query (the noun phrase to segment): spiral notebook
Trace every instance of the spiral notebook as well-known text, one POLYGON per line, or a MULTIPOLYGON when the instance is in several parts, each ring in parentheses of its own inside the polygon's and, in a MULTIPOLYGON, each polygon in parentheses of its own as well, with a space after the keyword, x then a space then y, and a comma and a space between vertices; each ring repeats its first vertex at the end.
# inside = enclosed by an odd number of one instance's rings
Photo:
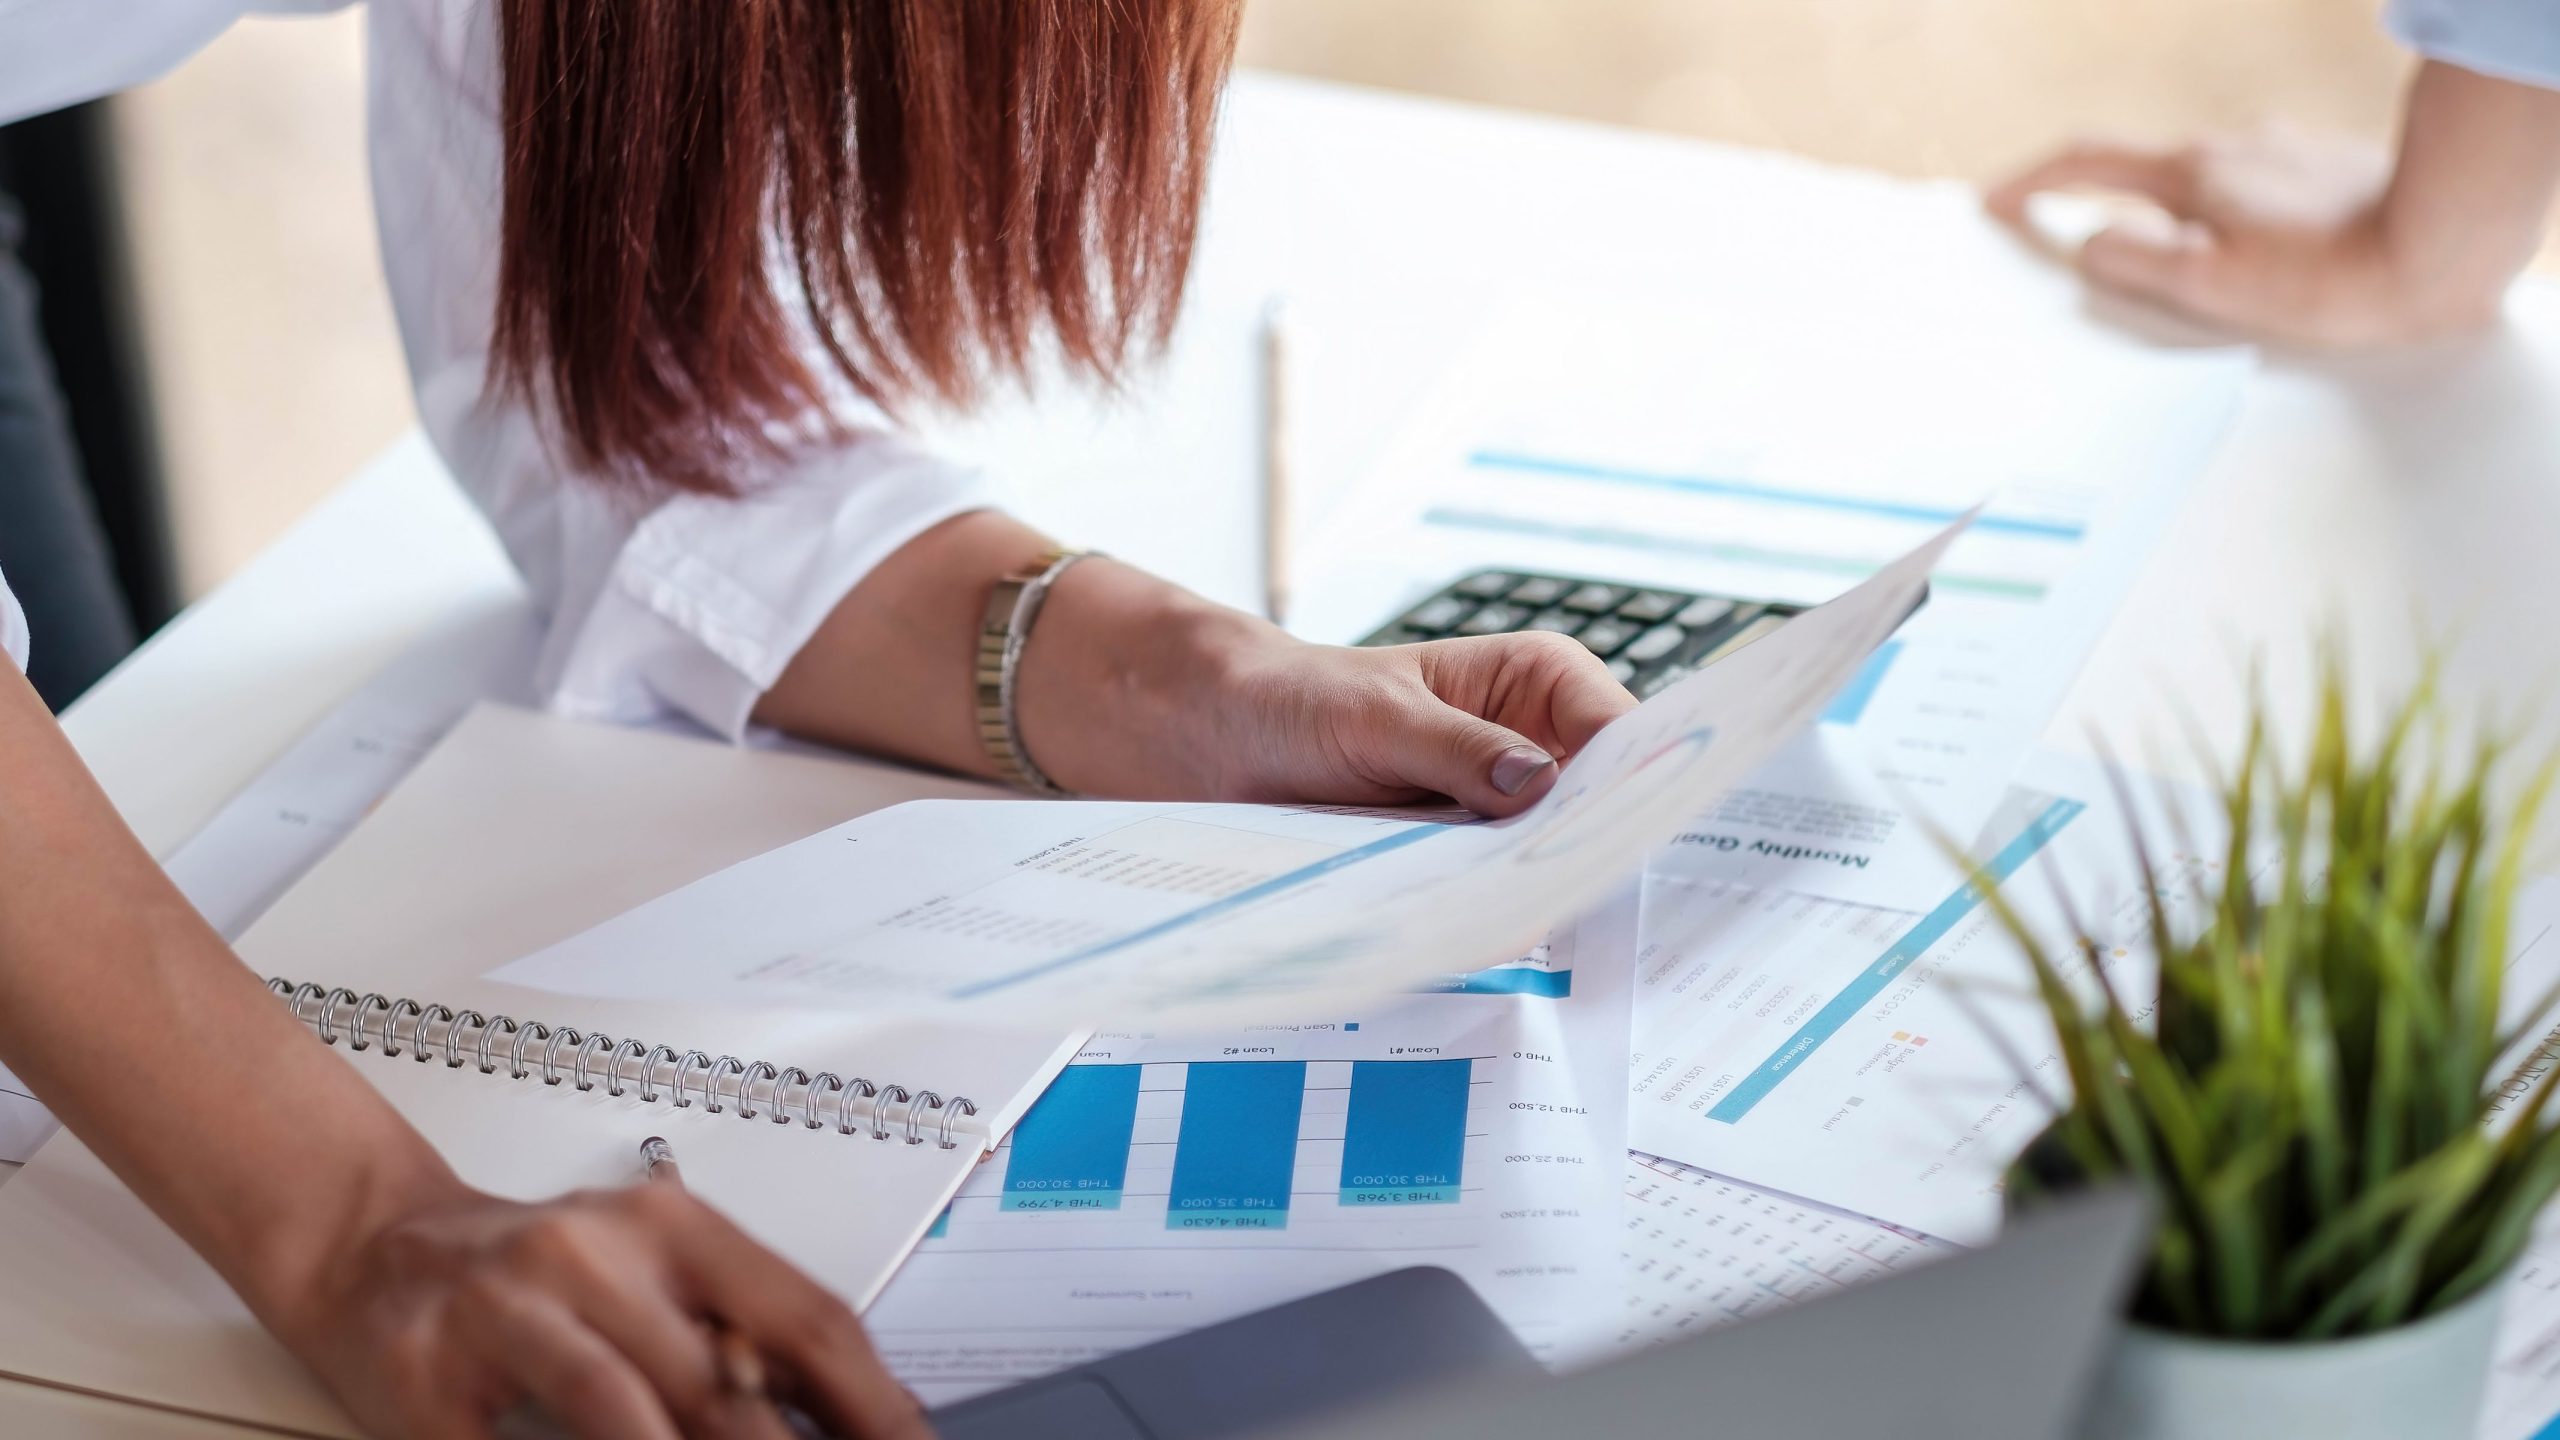
MULTIPOLYGON (((838 1017, 576 1000, 486 982, 484 971, 692 879, 863 811, 918 798, 991 793, 974 785, 840 760, 747 751, 485 707, 472 713, 385 803, 242 940, 238 949, 306 1023, 334 1040, 352 1075, 384 1093, 473 1184, 527 1198, 635 1180, 639 1140, 656 1133, 675 1143, 691 1189, 858 1306, 871 1300, 977 1160, 1074 1052, 1076 1036, 1003 1034, 941 1027, 866 1028, 838 1017)), ((235 1297, 73 1137, 61 1135, 0 1193, 0 1374, 305 1435, 355 1434, 338 1407, 253 1322, 235 1297)))

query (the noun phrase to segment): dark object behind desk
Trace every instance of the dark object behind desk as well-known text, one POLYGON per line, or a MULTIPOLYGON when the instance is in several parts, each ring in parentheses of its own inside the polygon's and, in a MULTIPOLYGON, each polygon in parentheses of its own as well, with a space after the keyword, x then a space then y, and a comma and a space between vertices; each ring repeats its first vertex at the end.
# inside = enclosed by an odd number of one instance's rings
POLYGON ((154 628, 175 612, 177 594, 148 394, 105 107, 91 104, 0 128, 0 566, 27 609, 34 637, 31 676, 50 704, 61 707, 130 650, 137 632, 154 628))
POLYGON ((1360 1404, 1433 1383, 1542 1372, 1509 1331, 1457 1276, 1441 1268, 1415 1267, 1383 1275, 939 1410, 931 1418, 942 1440, 1220 1440, 1254 1434, 1318 1411, 1360 1404))
POLYGON ((2076 1431, 2150 1233, 2148 1205, 2131 1189, 2086 1192, 2013 1221, 1990 1246, 1559 1379, 1508 1379, 1444 1386, 1269 1435, 1264 1440, 1529 1440, 1630 1436, 1709 1440, 1843 1440, 1847 1437, 1890 1437, 1894 1440, 2062 1440, 2076 1431))
POLYGON ((2149 1208, 2135 1191, 2086 1192, 2016 1221, 1991 1247, 1564 1377, 1547 1377, 1467 1286, 1445 1270, 1406 1270, 1249 1315, 941 1410, 931 1418, 945 1440, 1309 1440, 1527 1440, 1628 1435, 1705 1440, 1830 1440, 1857 1435, 1942 1440, 2058 1440, 2074 1431, 2149 1235, 2149 1208))

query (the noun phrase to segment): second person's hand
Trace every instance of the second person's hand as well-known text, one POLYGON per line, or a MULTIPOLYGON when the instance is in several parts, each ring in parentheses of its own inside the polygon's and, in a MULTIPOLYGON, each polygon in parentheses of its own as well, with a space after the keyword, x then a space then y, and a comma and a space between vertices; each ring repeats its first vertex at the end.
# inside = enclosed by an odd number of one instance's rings
POLYGON ((2362 346, 2416 340, 2483 326, 2495 319, 2506 288, 2536 252, 2560 178, 2560 93, 2428 61, 2410 86, 2397 155, 2343 140, 2277 130, 2168 148, 2091 141, 2071 146, 2028 167, 1986 194, 1988 209, 2013 226, 2030 229, 2029 200, 2039 192, 2089 188, 2128 193, 2159 207, 2103 229, 2079 249, 2078 266, 2094 285, 2148 301, 2199 321, 2267 339, 2313 346, 2362 346))
POLYGON ((370 1432, 399 1437, 487 1437, 498 1418, 529 1406, 559 1433, 599 1440, 678 1440, 678 1436, 784 1440, 791 1434, 771 1402, 723 1383, 713 1323, 753 1344, 788 1397, 850 1440, 931 1440, 914 1398, 883 1369, 850 1308, 681 1189, 657 1184, 590 1192, 527 1206, 455 1186, 440 1199, 404 1204, 395 1217, 359 1233, 318 1282, 267 1308, 271 1324, 370 1432))
POLYGON ((2133 194, 2159 208, 2121 217, 2090 237, 2078 250, 2077 265, 2092 284, 2162 306, 2191 319, 2255 335, 2313 345, 2367 345, 2480 321, 2474 305, 2423 306, 2382 219, 2389 165, 2378 151, 2332 139, 2273 131, 2165 148, 2093 140, 2076 143, 2036 163, 1987 193, 1986 204, 1995 216, 2022 229, 2029 227, 2029 200, 2040 192, 2088 188, 2133 194))

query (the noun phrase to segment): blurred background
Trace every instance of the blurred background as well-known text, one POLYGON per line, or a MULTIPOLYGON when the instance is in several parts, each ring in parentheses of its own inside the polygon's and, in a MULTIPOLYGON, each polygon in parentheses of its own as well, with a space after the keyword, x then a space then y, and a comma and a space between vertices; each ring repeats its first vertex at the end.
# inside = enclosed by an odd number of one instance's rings
MULTIPOLYGON (((2078 131, 2163 139, 2275 121, 2384 138, 2410 61, 2378 32, 2374 0, 1483 0, 1252 0, 1242 48, 1245 65, 1788 151, 1902 175, 1987 179, 2078 131)), ((124 534, 121 558, 146 623, 217 583, 411 422, 409 398, 373 245, 362 139, 361 9, 321 18, 251 20, 170 77, 77 118, 68 143, 112 156, 113 178, 91 201, 122 218, 133 302, 103 294, 98 320, 124 339, 84 362, 122 386, 153 440, 94 458, 124 534)), ((68 294, 51 317, 58 337, 85 310, 68 294)), ((37 193, 29 206, 69 244, 37 193)), ((93 419, 97 447, 119 444, 93 419)))

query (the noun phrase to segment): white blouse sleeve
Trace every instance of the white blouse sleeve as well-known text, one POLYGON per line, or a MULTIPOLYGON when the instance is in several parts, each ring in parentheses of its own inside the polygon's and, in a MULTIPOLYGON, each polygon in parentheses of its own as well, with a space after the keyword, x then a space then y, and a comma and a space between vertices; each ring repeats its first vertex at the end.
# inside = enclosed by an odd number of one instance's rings
POLYGON ((2405 45, 2423 56, 2481 74, 2550 89, 2560 89, 2560 5, 2551 0, 2392 0, 2385 12, 2386 27, 2405 45))
POLYGON ((976 473, 925 454, 883 429, 745 481, 748 498, 726 501, 688 496, 642 505, 570 475, 555 461, 539 419, 516 401, 492 397, 485 382, 497 272, 501 168, 491 7, 471 0, 375 0, 371 23, 373 183, 388 275, 423 424, 461 483, 491 519, 548 621, 536 682, 555 711, 627 723, 679 713, 733 739, 745 729, 751 709, 843 595, 886 556, 935 523, 988 502, 976 473))
POLYGON ((5 576, 0 576, 0 654, 11 668, 23 671, 28 661, 29 649, 29 632, 23 611, 6 584, 5 576))
POLYGON ((94 0, 0 0, 0 124, 85 101, 159 77, 222 33, 246 12, 316 12, 341 8, 351 0, 115 0, 111 8, 94 0))

